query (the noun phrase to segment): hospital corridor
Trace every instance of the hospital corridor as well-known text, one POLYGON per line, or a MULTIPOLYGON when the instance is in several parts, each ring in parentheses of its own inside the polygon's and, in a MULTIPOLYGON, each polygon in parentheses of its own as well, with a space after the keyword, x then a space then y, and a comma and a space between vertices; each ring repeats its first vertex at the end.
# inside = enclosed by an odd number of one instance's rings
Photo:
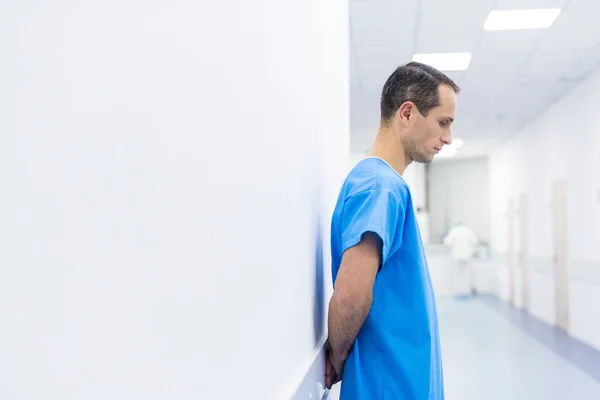
POLYGON ((600 400, 600 122, 600 2, 596 0, 102 0, 0 1, 0 400, 600 400))
POLYGON ((600 393, 598 378, 598 365, 600 355, 589 347, 583 347, 565 335, 535 321, 532 317, 510 309, 493 298, 486 298, 464 304, 460 304, 444 299, 439 303, 446 372, 446 395, 448 399, 541 399, 596 398, 600 393))

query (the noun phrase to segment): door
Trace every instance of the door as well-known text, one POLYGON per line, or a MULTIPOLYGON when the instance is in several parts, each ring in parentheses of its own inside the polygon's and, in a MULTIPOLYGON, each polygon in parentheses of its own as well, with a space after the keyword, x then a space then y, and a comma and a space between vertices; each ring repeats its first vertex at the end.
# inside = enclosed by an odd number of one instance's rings
POLYGON ((523 193, 520 197, 519 212, 518 211, 519 220, 519 244, 518 259, 519 269, 521 273, 521 300, 522 308, 526 311, 528 311, 530 298, 530 272, 527 264, 528 256, 528 243, 527 239, 528 223, 528 218, 527 195, 523 193))
POLYGON ((567 332, 569 324, 569 298, 567 264, 567 251, 566 190, 564 182, 555 182, 553 189, 553 200, 552 202, 554 234, 554 259, 555 281, 556 313, 556 326, 567 332))
POLYGON ((508 261, 508 275, 509 297, 510 303, 514 305, 516 304, 515 287, 515 249, 514 242, 515 244, 514 235, 514 219, 515 215, 514 211, 514 203, 512 197, 508 202, 508 253, 507 257, 508 261))

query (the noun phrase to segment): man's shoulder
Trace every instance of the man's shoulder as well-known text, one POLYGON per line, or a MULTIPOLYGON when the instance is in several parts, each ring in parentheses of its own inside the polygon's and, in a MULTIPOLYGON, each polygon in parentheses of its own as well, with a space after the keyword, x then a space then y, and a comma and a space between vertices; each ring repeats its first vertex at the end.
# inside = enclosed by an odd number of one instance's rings
POLYGON ((373 191, 390 192, 402 199, 406 199, 410 194, 408 186, 402 177, 390 166, 384 161, 375 157, 369 157, 358 162, 350 172, 347 177, 344 184, 348 196, 350 196, 367 191, 373 191))

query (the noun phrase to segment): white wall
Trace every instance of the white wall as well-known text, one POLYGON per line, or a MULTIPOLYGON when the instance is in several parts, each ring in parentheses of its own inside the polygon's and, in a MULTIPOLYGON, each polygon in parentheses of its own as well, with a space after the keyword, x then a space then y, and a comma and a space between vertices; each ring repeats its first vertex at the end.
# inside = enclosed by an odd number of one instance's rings
POLYGON ((367 156, 367 155, 363 153, 351 152, 350 157, 350 169, 354 167, 356 164, 357 163, 367 156))
POLYGON ((0 399, 288 399, 317 355, 313 325, 316 247, 319 211, 326 222, 342 175, 346 172, 349 149, 347 22, 346 1, 232 1, 225 2, 112 0, 90 3, 51 1, 39 6, 29 2, 5 2, 0 8, 0 41, 3 51, 0 100, 1 163, 0 232, 0 399))
POLYGON ((600 158, 596 155, 600 144, 600 128, 597 123, 595 113, 600 106, 600 72, 597 72, 535 119, 490 158, 491 226, 492 245, 498 254, 505 254, 508 248, 507 199, 526 193, 528 197, 528 264, 532 267, 530 312, 548 322, 553 323, 555 317, 553 263, 554 248, 552 211, 551 206, 552 186, 555 181, 565 180, 567 188, 567 206, 568 264, 570 280, 570 302, 571 334, 600 348, 600 317, 592 304, 600 304, 600 177, 600 158))
POLYGON ((426 205, 426 187, 425 164, 413 162, 406 170, 403 176, 410 188, 414 207, 425 209, 426 205))
POLYGON ((447 232, 449 228, 457 222, 462 222, 472 228, 480 240, 488 242, 490 233, 489 216, 489 207, 488 160, 484 158, 435 162, 431 164, 428 170, 429 210, 430 217, 431 239, 432 243, 440 243, 442 238, 447 232))

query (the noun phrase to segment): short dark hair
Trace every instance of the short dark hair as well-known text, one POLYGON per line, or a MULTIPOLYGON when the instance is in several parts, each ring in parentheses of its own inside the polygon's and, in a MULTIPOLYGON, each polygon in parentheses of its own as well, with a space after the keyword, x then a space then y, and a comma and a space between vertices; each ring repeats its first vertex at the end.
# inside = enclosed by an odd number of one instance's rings
POLYGON ((391 75, 386 82, 383 88, 381 99, 381 119, 382 123, 386 123, 390 121, 395 113, 405 101, 412 101, 416 106, 421 114, 426 116, 431 109, 439 105, 439 94, 438 90, 440 85, 445 84, 451 87, 455 93, 459 93, 460 89, 456 83, 446 75, 433 67, 417 62, 411 62, 397 68, 391 75))

